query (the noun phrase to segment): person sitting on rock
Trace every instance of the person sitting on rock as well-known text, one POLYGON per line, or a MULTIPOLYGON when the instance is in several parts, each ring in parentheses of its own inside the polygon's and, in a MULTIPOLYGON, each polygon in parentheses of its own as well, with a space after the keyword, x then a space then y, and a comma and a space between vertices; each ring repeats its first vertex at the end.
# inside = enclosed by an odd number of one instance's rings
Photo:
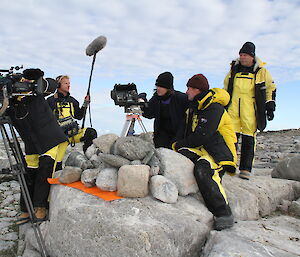
POLYGON ((65 133, 68 137, 71 144, 72 145, 76 144, 74 143, 84 142, 83 147, 83 151, 84 153, 91 144, 92 144, 92 140, 97 137, 97 133, 95 129, 91 128, 84 128, 80 129, 75 119, 80 120, 84 117, 85 113, 90 101, 90 97, 87 95, 81 108, 79 106, 79 102, 75 98, 70 95, 70 80, 69 76, 65 75, 61 75, 56 78, 58 85, 57 93, 47 99, 48 103, 50 107, 53 111, 58 121, 65 133))
POLYGON ((237 156, 235 146, 236 140, 236 136, 229 116, 224 108, 228 103, 230 99, 229 95, 224 89, 216 88, 209 90, 209 85, 205 76, 201 74, 195 74, 187 83, 187 95, 190 102, 190 106, 187 113, 184 137, 172 144, 172 149, 182 154, 194 162, 194 174, 200 191, 207 207, 214 216, 214 226, 216 230, 220 230, 232 227, 234 220, 224 189, 221 183, 221 179, 225 172, 235 173, 237 156))
POLYGON ((160 74, 157 78, 155 83, 156 89, 154 94, 150 100, 149 99, 148 105, 142 108, 143 112, 143 117, 151 119, 154 118, 154 144, 156 148, 163 147, 171 149, 171 144, 175 139, 180 128, 181 127, 185 112, 188 107, 188 101, 187 97, 184 93, 174 90, 173 81, 174 80, 173 75, 169 72, 165 72, 160 74))

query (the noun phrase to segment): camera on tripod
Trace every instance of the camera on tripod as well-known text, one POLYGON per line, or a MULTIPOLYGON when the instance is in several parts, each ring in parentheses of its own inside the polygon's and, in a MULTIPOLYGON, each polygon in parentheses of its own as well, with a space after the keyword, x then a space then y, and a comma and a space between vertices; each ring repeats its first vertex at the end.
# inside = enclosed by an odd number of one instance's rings
POLYGON ((133 82, 128 84, 115 84, 114 88, 111 92, 111 97, 114 101, 115 105, 122 107, 124 106, 125 113, 129 113, 126 116, 126 120, 123 129, 121 133, 121 137, 135 134, 134 125, 136 120, 138 121, 144 133, 148 132, 147 131, 140 117, 143 112, 140 106, 147 106, 147 102, 141 101, 139 96, 137 92, 136 86, 133 82))
POLYGON ((10 68, 9 70, 0 69, 0 116, 4 114, 5 110, 9 107, 9 100, 15 97, 22 96, 31 96, 41 94, 49 94, 54 93, 57 88, 57 84, 54 79, 48 78, 45 79, 42 77, 44 73, 38 69, 28 69, 23 72, 25 73, 14 73, 14 70, 18 70, 24 68, 22 67, 15 66, 10 68), (4 76, 3 73, 7 73, 4 76))
POLYGON ((124 109, 126 113, 142 113, 141 106, 145 106, 147 104, 144 102, 139 101, 139 97, 136 86, 134 83, 129 83, 127 84, 116 84, 115 83, 114 88, 111 92, 111 97, 114 101, 115 105, 117 105, 121 107, 124 107, 124 109))

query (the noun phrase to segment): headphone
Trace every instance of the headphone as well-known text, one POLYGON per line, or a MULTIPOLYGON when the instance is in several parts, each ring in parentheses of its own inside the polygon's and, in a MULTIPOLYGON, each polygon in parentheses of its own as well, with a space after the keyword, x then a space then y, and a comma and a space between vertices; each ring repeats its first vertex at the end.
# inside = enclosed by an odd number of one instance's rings
POLYGON ((58 84, 58 87, 56 88, 60 88, 62 79, 67 78, 69 79, 69 76, 67 75, 60 75, 55 78, 57 79, 55 79, 58 84))

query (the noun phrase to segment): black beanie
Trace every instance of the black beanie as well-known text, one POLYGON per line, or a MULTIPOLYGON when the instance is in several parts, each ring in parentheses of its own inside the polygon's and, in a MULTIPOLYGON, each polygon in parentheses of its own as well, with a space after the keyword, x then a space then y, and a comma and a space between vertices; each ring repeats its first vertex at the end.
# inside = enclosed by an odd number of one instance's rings
POLYGON ((173 75, 169 72, 165 72, 163 73, 162 73, 157 77, 155 85, 161 87, 168 89, 173 89, 173 79, 174 81, 173 75))
POLYGON ((242 47, 239 52, 239 54, 244 53, 245 53, 253 57, 255 57, 255 45, 251 42, 246 42, 242 47))

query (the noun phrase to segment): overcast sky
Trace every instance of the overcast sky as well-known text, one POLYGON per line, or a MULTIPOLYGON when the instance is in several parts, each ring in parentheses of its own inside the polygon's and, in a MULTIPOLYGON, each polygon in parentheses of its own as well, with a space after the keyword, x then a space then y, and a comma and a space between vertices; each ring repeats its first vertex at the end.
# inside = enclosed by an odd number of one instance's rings
MULTIPOLYGON (((136 83, 139 92, 147 92, 149 99, 152 95, 156 78, 163 71, 173 72, 175 89, 185 92, 187 80, 196 73, 202 73, 208 78, 211 87, 223 87, 223 80, 229 69, 230 62, 237 57, 239 50, 244 42, 251 41, 256 45, 256 55, 265 61, 277 85, 277 107, 274 120, 268 124, 267 130, 274 130, 300 127, 300 103, 299 99, 300 65, 300 1, 292 0, 233 0, 189 0, 185 1, 173 0, 128 0, 112 1, 82 0, 73 1, 1 0, 0 33, 0 70, 22 64, 26 68, 37 67, 44 70, 46 77, 55 77, 61 74, 71 75, 71 92, 81 103, 86 93, 92 60, 92 58, 85 55, 86 46, 97 37, 103 35, 107 37, 107 46, 97 54, 92 83, 92 115, 93 125, 101 134, 111 132, 120 134, 126 118, 122 108, 114 105, 110 97, 110 91, 116 83, 136 83)), ((143 119, 148 130, 152 130, 152 121, 143 119)))

